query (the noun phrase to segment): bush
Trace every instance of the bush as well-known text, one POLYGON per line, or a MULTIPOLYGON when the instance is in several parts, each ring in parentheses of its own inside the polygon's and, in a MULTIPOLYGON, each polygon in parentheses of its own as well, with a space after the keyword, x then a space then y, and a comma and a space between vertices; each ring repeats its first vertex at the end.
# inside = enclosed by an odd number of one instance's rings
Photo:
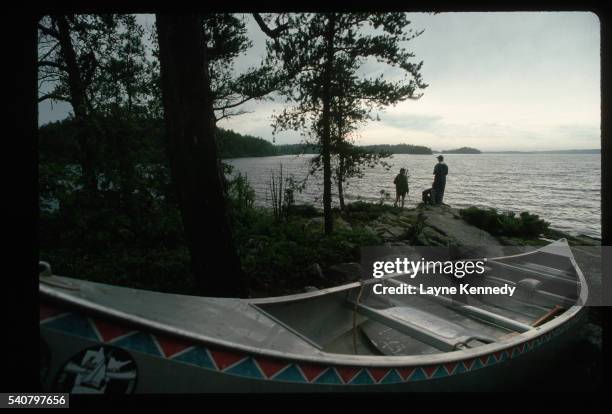
POLYGON ((540 219, 538 215, 522 212, 517 218, 515 212, 499 212, 493 208, 486 208, 484 209, 473 206, 459 211, 465 221, 496 236, 519 237, 536 237, 548 230, 550 223, 540 219))
POLYGON ((396 213, 397 210, 389 204, 371 203, 361 201, 358 201, 347 204, 345 207, 345 212, 350 222, 368 222, 376 219, 384 213, 396 213))
POLYGON ((291 216, 297 216, 305 218, 311 218, 318 217, 322 216, 322 212, 312 205, 306 204, 293 204, 288 209, 288 214, 291 216))
POLYGON ((362 229, 337 229, 327 237, 321 232, 309 232, 307 226, 309 219, 302 216, 292 216, 284 221, 277 221, 269 210, 255 210, 248 221, 234 222, 234 233, 243 268, 250 278, 253 287, 264 290, 269 294, 282 294, 292 291, 300 291, 306 285, 319 285, 324 282, 320 280, 312 280, 313 276, 308 270, 315 262, 323 268, 342 262, 360 261, 360 246, 380 244, 380 240, 377 236, 362 229))

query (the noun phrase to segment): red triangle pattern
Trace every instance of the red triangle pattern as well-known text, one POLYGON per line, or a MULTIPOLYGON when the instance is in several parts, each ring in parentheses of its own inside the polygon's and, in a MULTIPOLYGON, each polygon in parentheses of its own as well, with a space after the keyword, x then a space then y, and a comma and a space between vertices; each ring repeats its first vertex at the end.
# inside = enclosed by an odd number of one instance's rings
POLYGON ((487 355, 485 355, 478 358, 481 363, 483 366, 487 366, 488 364, 489 356, 487 355))
POLYGON ((463 361, 463 363, 467 371, 470 371, 474 365, 475 361, 475 359, 471 359, 463 361))
POLYGON ((458 365, 458 362, 453 362, 455 363, 450 363, 444 364, 444 367, 449 375, 452 375, 458 365))
POLYGON ((495 358, 496 361, 500 361, 502 358, 505 351, 499 351, 493 354, 495 358))
POLYGON ((107 342, 111 341, 116 338, 122 336, 126 334, 134 331, 134 329, 114 324, 112 324, 99 320, 95 319, 91 319, 95 327, 100 335, 103 342, 107 342))
POLYGON ((425 373, 427 378, 431 378, 437 369, 439 367, 436 365, 432 365, 434 366, 430 366, 422 367, 422 369, 425 373))
POLYGON ((352 367, 336 367, 336 370, 342 379, 344 383, 347 383, 357 375, 361 369, 362 368, 352 367))
POLYGON ((413 367, 409 367, 405 368, 401 368, 397 369, 396 370, 402 379, 405 381, 412 375, 415 370, 415 368, 413 367))
POLYGON ((182 339, 172 338, 164 336, 154 335, 155 338, 166 358, 170 358, 180 352, 184 350, 193 346, 193 344, 182 339))
POLYGON ((388 374, 389 370, 388 368, 368 368, 368 370, 371 376, 375 381, 377 383, 379 382, 388 374))
POLYGON ((321 373, 327 369, 328 368, 324 366, 310 365, 301 365, 301 363, 299 367, 306 378, 308 382, 310 382, 320 375, 321 373))
POLYGON ((269 378, 284 368, 288 365, 288 363, 275 360, 270 360, 266 359, 264 360, 260 359, 256 359, 256 363, 267 378, 269 378))
POLYGON ((65 311, 58 309, 50 307, 46 304, 40 303, 39 310, 40 320, 41 322, 52 317, 60 314, 65 312, 65 311))
POLYGON ((209 350, 210 353, 217 367, 222 370, 228 367, 245 358, 246 356, 218 350, 209 350))

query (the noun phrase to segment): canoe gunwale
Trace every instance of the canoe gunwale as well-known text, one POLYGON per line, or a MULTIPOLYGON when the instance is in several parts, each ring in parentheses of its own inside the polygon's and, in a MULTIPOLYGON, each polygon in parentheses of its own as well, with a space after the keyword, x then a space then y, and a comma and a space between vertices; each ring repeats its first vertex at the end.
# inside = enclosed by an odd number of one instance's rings
MULTIPOLYGON (((528 331, 493 343, 471 348, 436 354, 419 355, 385 356, 336 354, 320 351, 319 355, 302 355, 241 344, 189 331, 151 319, 131 314, 106 306, 100 305, 92 301, 74 296, 57 288, 48 285, 43 282, 38 285, 42 297, 55 300, 126 323, 133 324, 141 328, 155 331, 206 345, 227 348, 256 356, 306 363, 342 366, 395 368, 402 367, 416 367, 459 362, 510 350, 515 347, 527 343, 556 329, 579 315, 585 306, 573 306, 554 319, 528 331)), ((251 305, 300 301, 361 286, 362 282, 354 282, 345 285, 304 293, 273 298, 240 300, 251 305)), ((574 266, 581 286, 579 298, 585 303, 588 290, 584 277, 572 255, 568 257, 574 266)), ((507 257, 516 257, 536 253, 539 249, 532 252, 507 257)), ((563 238, 559 241, 567 242, 563 238)))

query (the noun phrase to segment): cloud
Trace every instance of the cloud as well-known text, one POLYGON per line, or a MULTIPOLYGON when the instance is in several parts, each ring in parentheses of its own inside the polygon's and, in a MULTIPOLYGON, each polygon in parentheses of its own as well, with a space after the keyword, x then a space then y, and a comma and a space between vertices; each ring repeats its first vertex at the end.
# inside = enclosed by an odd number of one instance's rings
POLYGON ((443 118, 438 115, 417 115, 398 113, 390 113, 386 114, 384 113, 380 115, 381 123, 388 126, 398 128, 403 128, 411 130, 428 131, 434 130, 443 118))
MULTIPOLYGON (((598 148, 600 144, 600 26, 596 14, 583 12, 522 12, 518 13, 409 13, 413 29, 426 29, 423 34, 404 46, 415 54, 414 61, 424 61, 422 76, 428 85, 421 99, 405 101, 380 112, 381 121, 368 123, 359 131, 360 143, 408 143, 426 145, 436 149, 446 149, 466 145, 489 150, 508 149, 598 148)), ((239 109, 253 112, 219 122, 219 126, 272 140, 272 112, 282 110, 286 105, 282 99, 250 102, 239 109)), ((254 48, 236 60, 235 70, 241 71, 258 64, 265 53, 265 36, 250 15, 246 15, 248 34, 254 48)), ((48 102, 39 105, 40 123, 65 118, 70 106, 54 105, 53 110, 48 102)), ((386 80, 394 78, 397 73, 369 58, 359 73, 367 77, 383 74, 386 80)), ((303 140, 298 132, 289 131, 278 134, 277 143, 296 143, 303 140)), ((150 26, 154 20, 150 17, 140 19, 150 26)))

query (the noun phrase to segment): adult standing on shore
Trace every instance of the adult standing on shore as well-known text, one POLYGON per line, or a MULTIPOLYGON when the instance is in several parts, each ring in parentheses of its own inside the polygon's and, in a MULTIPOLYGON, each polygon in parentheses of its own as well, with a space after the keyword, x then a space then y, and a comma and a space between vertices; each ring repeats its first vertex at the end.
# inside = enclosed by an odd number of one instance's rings
POLYGON ((433 173, 434 177, 433 187, 435 200, 434 199, 435 204, 443 204, 443 199, 446 181, 446 177, 448 173, 448 166, 444 162, 444 158, 441 154, 437 158, 439 163, 435 165, 433 173))

